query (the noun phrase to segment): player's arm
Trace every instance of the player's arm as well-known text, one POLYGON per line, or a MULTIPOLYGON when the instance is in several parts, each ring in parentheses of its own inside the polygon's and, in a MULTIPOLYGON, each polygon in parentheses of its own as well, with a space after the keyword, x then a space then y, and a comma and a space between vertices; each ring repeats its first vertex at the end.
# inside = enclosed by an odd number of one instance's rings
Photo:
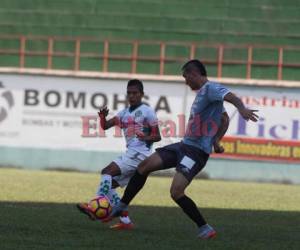
POLYGON ((151 143, 160 141, 161 139, 160 131, 158 125, 154 125, 156 126, 150 126, 150 133, 149 135, 145 135, 143 132, 139 131, 136 132, 136 135, 138 139, 151 143))
POLYGON ((157 142, 161 140, 160 129, 159 131, 158 120, 154 110, 149 109, 146 116, 146 127, 150 130, 145 134, 141 131, 137 131, 136 135, 139 140, 141 140, 145 141, 149 143, 157 142))
POLYGON ((106 118, 109 112, 110 111, 106 108, 108 107, 104 107, 99 110, 98 115, 100 119, 100 125, 103 130, 109 129, 110 128, 114 126, 118 126, 119 125, 119 121, 118 117, 114 117, 108 120, 106 118))
POLYGON ((220 144, 220 142, 223 137, 227 131, 229 126, 229 117, 226 111, 222 113, 221 119, 221 123, 215 136, 215 141, 213 145, 215 153, 223 153, 224 151, 223 145, 222 147, 220 144))
POLYGON ((240 98, 237 97, 237 96, 230 92, 229 92, 224 96, 224 100, 231 103, 232 104, 236 107, 243 118, 248 121, 249 120, 256 122, 258 120, 258 116, 255 112, 259 111, 257 110, 253 110, 246 108, 240 98))

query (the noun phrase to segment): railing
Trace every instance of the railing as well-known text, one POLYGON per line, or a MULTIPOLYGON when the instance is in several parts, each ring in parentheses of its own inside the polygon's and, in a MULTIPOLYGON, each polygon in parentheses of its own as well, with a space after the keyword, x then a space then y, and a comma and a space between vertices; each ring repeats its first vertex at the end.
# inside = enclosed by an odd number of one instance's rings
MULTIPOLYGON (((271 68, 275 75, 274 79, 282 80, 284 70, 293 70, 297 73, 300 68, 300 46, 244 45, 234 45, 199 43, 147 41, 103 40, 94 38, 80 37, 56 37, 34 36, 2 36, 0 38, 0 66, 5 67, 10 66, 20 68, 31 68, 58 69, 67 67, 73 71, 87 70, 105 72, 115 72, 119 70, 128 73, 145 73, 147 66, 139 67, 140 64, 150 63, 153 70, 152 74, 156 74, 163 75, 168 74, 179 75, 180 65, 189 59, 198 58, 202 60, 207 66, 215 68, 214 73, 216 77, 224 77, 224 67, 230 66, 234 70, 238 71, 239 76, 248 79, 253 78, 253 69, 258 67, 263 68, 271 68), (126 61, 126 66, 119 66, 126 61), (172 69, 165 69, 170 65, 172 69), (111 66, 114 61, 117 65, 111 66), (68 66, 64 64, 66 59, 68 66), (91 60, 88 64, 85 60, 91 60), (39 61, 35 61, 38 57, 39 61)), ((296 76, 296 80, 300 80, 300 73, 296 76)))

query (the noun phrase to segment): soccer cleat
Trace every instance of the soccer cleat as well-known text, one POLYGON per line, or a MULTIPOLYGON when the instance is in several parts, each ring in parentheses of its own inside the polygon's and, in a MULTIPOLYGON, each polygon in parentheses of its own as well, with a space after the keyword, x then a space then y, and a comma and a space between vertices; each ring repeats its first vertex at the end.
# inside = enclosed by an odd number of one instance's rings
POLYGON ((127 224, 120 221, 121 222, 119 222, 114 225, 110 226, 110 229, 117 230, 130 230, 134 228, 134 224, 133 223, 129 223, 127 224))
POLYGON ((80 203, 76 205, 76 206, 80 212, 88 216, 90 220, 94 220, 92 221, 96 220, 96 217, 95 216, 88 206, 88 204, 86 203, 80 203))
POLYGON ((197 236, 198 238, 205 239, 215 238, 217 234, 216 232, 210 225, 206 224, 207 225, 204 225, 199 228, 199 232, 197 236))
MULTIPOLYGON (((113 216, 110 214, 109 216, 103 219, 100 220, 104 223, 106 223, 112 221, 113 219, 117 217, 118 216, 113 216)), ((119 213, 121 217, 125 217, 128 216, 128 211, 120 211, 120 213, 119 213)))

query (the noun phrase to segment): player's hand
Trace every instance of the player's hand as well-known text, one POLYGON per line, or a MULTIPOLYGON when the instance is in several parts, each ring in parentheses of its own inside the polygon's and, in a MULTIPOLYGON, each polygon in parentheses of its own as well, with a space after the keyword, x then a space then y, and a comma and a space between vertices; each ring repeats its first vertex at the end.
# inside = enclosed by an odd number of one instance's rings
POLYGON ((255 113, 259 111, 257 110, 253 110, 245 108, 241 110, 239 110, 239 111, 241 115, 244 119, 248 121, 251 120, 251 121, 255 122, 257 121, 259 117, 259 116, 255 113))
POLYGON ((140 140, 144 140, 145 136, 145 135, 142 131, 138 130, 135 132, 137 138, 140 140))
POLYGON ((217 153, 223 153, 225 150, 223 146, 218 142, 216 142, 213 144, 214 152, 217 153))
POLYGON ((99 109, 98 115, 100 118, 104 116, 105 117, 108 115, 109 111, 109 110, 106 106, 104 107, 99 109))

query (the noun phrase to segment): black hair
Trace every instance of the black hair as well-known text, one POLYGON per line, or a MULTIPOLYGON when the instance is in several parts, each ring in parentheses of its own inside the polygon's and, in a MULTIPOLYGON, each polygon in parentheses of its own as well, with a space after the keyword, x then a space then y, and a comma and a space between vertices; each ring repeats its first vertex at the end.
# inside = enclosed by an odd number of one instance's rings
POLYGON ((194 60, 191 60, 186 63, 182 66, 182 71, 190 71, 191 69, 195 69, 203 76, 207 76, 207 72, 205 67, 203 63, 200 61, 196 59, 192 59, 194 60))
POLYGON ((136 86, 141 93, 144 94, 143 88, 143 84, 142 81, 141 81, 137 79, 132 79, 128 81, 127 87, 134 86, 136 86))

